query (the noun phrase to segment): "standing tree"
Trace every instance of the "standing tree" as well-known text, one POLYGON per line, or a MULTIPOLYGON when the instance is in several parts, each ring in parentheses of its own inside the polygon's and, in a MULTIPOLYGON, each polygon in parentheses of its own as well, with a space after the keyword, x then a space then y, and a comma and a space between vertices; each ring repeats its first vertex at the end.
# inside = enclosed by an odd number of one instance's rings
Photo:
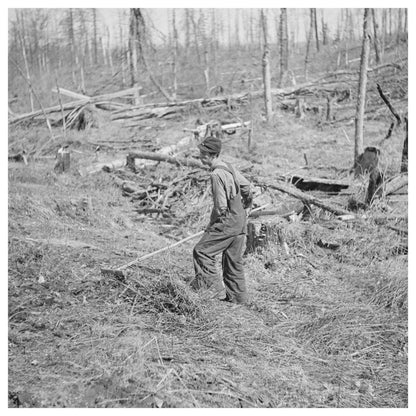
POLYGON ((198 20, 198 24, 197 26, 199 30, 199 35, 201 39, 201 45, 202 43, 204 57, 203 61, 204 67, 203 71, 205 83, 206 94, 209 94, 210 86, 210 82, 209 59, 209 43, 207 33, 207 18, 204 12, 204 9, 200 9, 200 15, 198 20))
POLYGON ((380 54, 379 39, 378 26, 376 18, 375 10, 373 7, 371 10, 373 26, 374 40, 374 45, 376 61, 376 64, 380 64, 381 60, 380 54))
POLYGON ((26 41, 24 21, 24 13, 22 8, 19 15, 19 10, 16 10, 17 30, 18 37, 19 39, 25 66, 26 76, 27 81, 28 79, 29 91, 29 96, 31 107, 31 111, 34 112, 34 101, 33 94, 31 86, 31 80, 29 66, 27 58, 26 49, 26 41))
POLYGON ((383 8, 382 11, 382 27, 381 46, 381 59, 383 59, 384 55, 386 42, 387 36, 387 9, 383 8))
POLYGON ((136 12, 137 9, 130 9, 129 24, 129 43, 128 52, 129 60, 131 85, 132 87, 137 83, 138 69, 138 43, 142 42, 140 41, 139 30, 138 16, 136 12))
POLYGON ((145 44, 148 37, 147 29, 143 15, 140 8, 131 9, 131 26, 133 26, 135 36, 134 42, 137 47, 137 51, 139 59, 147 73, 151 81, 158 90, 169 102, 173 101, 172 97, 168 93, 159 82, 158 82, 150 68, 146 58, 145 49, 145 44))
POLYGON ((359 83, 355 121, 355 136, 354 159, 354 167, 357 167, 358 158, 363 152, 364 148, 363 143, 363 128, 366 96, 367 74, 368 63, 370 47, 370 42, 368 26, 369 15, 370 9, 366 8, 364 10, 363 32, 362 47, 360 63, 359 83))
POLYGON ((73 10, 71 7, 68 11, 67 23, 68 25, 68 32, 69 42, 71 54, 71 62, 73 81, 75 85, 76 82, 76 78, 75 74, 76 72, 77 58, 76 51, 75 38, 74 21, 73 10))
POLYGON ((405 137, 404 144, 402 152, 401 171, 401 173, 407 173, 408 171, 408 117, 406 116, 404 120, 405 120, 405 137))
POLYGON ((176 27, 176 16, 175 9, 172 9, 172 35, 173 39, 172 58, 172 65, 173 87, 173 92, 172 96, 173 100, 176 100, 177 96, 177 73, 178 51, 178 35, 176 27))
POLYGON ((210 41, 211 47, 211 52, 213 67, 213 73, 215 79, 217 76, 217 60, 218 38, 218 28, 216 18, 216 10, 212 8, 211 13, 211 43, 210 41))
POLYGON ((321 13, 321 17, 322 35, 322 41, 323 45, 327 45, 328 41, 328 26, 325 22, 324 15, 324 11, 322 8, 321 13))
POLYGON ((318 53, 320 49, 319 42, 318 28, 317 17, 316 8, 311 9, 311 10, 313 14, 313 23, 315 35, 316 43, 316 47, 318 53))
POLYGON ((184 51, 185 55, 185 61, 187 61, 187 56, 190 50, 191 42, 191 31, 190 27, 191 23, 190 15, 190 11, 187 7, 185 10, 185 39, 184 43, 185 49, 184 51))
POLYGON ((283 81, 287 74, 288 70, 288 63, 289 49, 288 36, 287 13, 287 9, 283 7, 280 11, 279 35, 280 53, 280 71, 279 84, 280 88, 283 84, 283 81))
POLYGON ((397 19, 397 23, 396 40, 396 44, 399 45, 400 43, 401 36, 402 30, 402 10, 403 9, 399 8, 397 13, 398 13, 397 19))
POLYGON ((272 107, 271 84, 270 70, 269 55, 268 32, 267 25, 267 19, 263 9, 261 9, 261 20, 263 32, 264 40, 264 50, 262 63, 263 69, 264 96, 265 103, 266 117, 267 122, 270 122, 272 117, 272 107))
POLYGON ((305 80, 309 79, 308 78, 308 68, 309 60, 310 46, 312 39, 314 26, 313 23, 314 19, 313 18, 313 9, 310 9, 310 22, 308 35, 306 47, 305 61, 304 66, 304 72, 305 80))
POLYGON ((93 8, 92 11, 93 31, 93 42, 94 60, 94 64, 97 64, 98 62, 98 45, 97 47, 98 41, 97 18, 97 12, 95 8, 93 8))

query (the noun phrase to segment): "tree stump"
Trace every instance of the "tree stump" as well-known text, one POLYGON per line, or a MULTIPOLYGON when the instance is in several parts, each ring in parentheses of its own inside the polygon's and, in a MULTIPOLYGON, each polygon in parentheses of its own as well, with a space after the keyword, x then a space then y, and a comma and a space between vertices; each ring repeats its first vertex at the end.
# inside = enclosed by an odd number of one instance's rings
POLYGON ((358 158, 357 163, 355 167, 355 176, 362 175, 366 173, 371 173, 374 169, 378 169, 379 163, 380 149, 373 147, 366 147, 364 151, 358 158))
POLYGON ((368 186, 365 198, 365 203, 367 206, 370 205, 376 196, 380 196, 382 193, 382 189, 384 178, 383 174, 379 166, 380 149, 373 147, 366 147, 364 153, 359 156, 355 170, 355 176, 365 175, 369 175, 368 180, 369 178, 368 186))
POLYGON ((303 98, 297 98, 295 106, 295 114, 297 118, 303 119, 305 116, 305 104, 303 98))
POLYGON ((287 222, 283 218, 276 216, 267 218, 261 218, 257 220, 250 220, 247 225, 247 236, 246 253, 250 253, 268 248, 271 246, 279 245, 288 256, 289 250, 286 240, 286 226, 287 222))
POLYGON ((54 171, 57 173, 62 173, 68 171, 70 168, 70 152, 66 150, 61 151, 60 149, 57 154, 57 161, 54 167, 54 171))

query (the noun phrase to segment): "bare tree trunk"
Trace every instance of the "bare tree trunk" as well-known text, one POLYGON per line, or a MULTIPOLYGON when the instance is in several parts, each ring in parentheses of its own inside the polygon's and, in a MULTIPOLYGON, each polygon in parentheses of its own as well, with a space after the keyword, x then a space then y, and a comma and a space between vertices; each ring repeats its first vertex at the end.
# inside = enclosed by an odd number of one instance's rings
POLYGON ((380 57, 379 38, 378 30, 378 26, 375 13, 375 9, 373 7, 371 10, 373 25, 374 41, 374 45, 376 60, 376 64, 380 64, 381 61, 380 57))
POLYGON ((177 95, 177 70, 178 48, 178 35, 176 27, 176 16, 175 9, 172 9, 172 24, 173 46, 172 51, 173 55, 172 60, 172 66, 173 86, 173 90, 172 99, 176 101, 177 95))
POLYGON ((383 8, 382 11, 382 33, 381 52, 381 58, 383 61, 385 50, 385 48, 387 36, 387 9, 383 8))
POLYGON ((315 35, 316 43, 316 47, 318 53, 320 49, 319 43, 318 28, 317 17, 316 8, 312 8, 314 9, 311 9, 313 14, 313 22, 315 35))
POLYGON ((264 96, 265 103, 266 117, 267 122, 270 122, 272 118, 272 106, 271 83, 270 71, 269 54, 268 36, 267 25, 267 19, 263 9, 261 11, 261 19, 263 31, 264 41, 264 51, 262 63, 263 67, 264 96))
POLYGON ((126 58, 126 54, 124 50, 123 32, 122 19, 122 15, 120 11, 118 15, 119 19, 119 40, 120 54, 119 56, 121 57, 120 62, 121 66, 122 86, 124 88, 126 84, 126 70, 125 66, 126 62, 125 63, 126 58))
POLYGON ((103 37, 100 37, 101 48, 102 50, 103 61, 104 67, 108 66, 109 62, 108 63, 108 58, 107 51, 105 46, 105 42, 103 37))
POLYGON ((213 70, 214 78, 218 77, 217 76, 217 48, 218 36, 217 31, 216 14, 216 10, 212 8, 211 15, 211 51, 213 66, 213 70))
POLYGON ((280 11, 279 37, 280 47, 280 70, 279 87, 282 87, 284 78, 286 77, 288 69, 288 57, 289 53, 288 42, 288 38, 287 15, 287 9, 283 7, 280 11))
POLYGON ((250 36, 250 45, 252 48, 255 44, 255 30, 254 13, 253 9, 250 9, 250 22, 249 26, 250 36))
POLYGON ((398 10, 397 27, 396 40, 396 44, 399 45, 400 43, 401 36, 402 30, 402 10, 400 7, 398 10))
POLYGON ((405 137, 403 149, 402 154, 401 169, 401 173, 409 172, 408 171, 408 119, 409 118, 405 117, 405 137))
POLYGON ((235 15, 235 41, 236 49, 238 52, 240 45, 240 33, 239 14, 239 9, 234 9, 235 15))
POLYGON ((207 23, 206 16, 203 11, 203 9, 200 10, 200 15, 198 23, 198 26, 202 40, 203 52, 203 59, 204 67, 203 74, 204 74, 206 94, 209 94, 210 86, 210 82, 209 59, 209 43, 207 33, 207 23))
POLYGON ((227 10, 228 26, 228 47, 230 51, 232 47, 231 29, 231 14, 230 9, 227 10))
POLYGON ((322 8, 321 15, 322 35, 322 39, 323 45, 327 45, 328 41, 328 28, 326 22, 325 24, 324 15, 324 11, 322 8))
POLYGON ((130 73, 131 82, 131 86, 134 86, 137 82, 138 66, 137 68, 138 58, 137 49, 138 29, 138 25, 137 18, 134 12, 134 9, 130 9, 129 26, 129 46, 128 50, 130 73))
POLYGON ((34 102, 32 90, 31 85, 31 80, 28 62, 27 60, 26 49, 25 35, 24 28, 24 22, 23 24, 24 19, 23 10, 20 10, 20 18, 18 10, 16 10, 16 18, 18 23, 17 30, 18 35, 21 45, 23 58, 25 66, 26 73, 26 77, 28 81, 29 87, 29 97, 32 113, 34 110, 34 102))
POLYGON ((185 11, 185 58, 186 58, 190 50, 191 41, 190 40, 190 12, 188 8, 186 8, 185 11))
POLYGON ((307 41, 305 59, 305 63, 304 70, 305 80, 309 79, 308 78, 308 67, 309 61, 310 45, 312 40, 313 32, 313 9, 310 9, 310 23, 308 36, 307 41))
POLYGON ((368 27, 369 13, 370 9, 366 8, 364 10, 363 35, 361 57, 360 67, 359 84, 356 112, 355 121, 355 137, 354 160, 354 166, 357 165, 359 155, 363 153, 364 149, 363 140, 363 127, 365 107, 366 90, 367 80, 367 73, 370 43, 368 27))
POLYGON ((408 30, 408 10, 406 7, 404 10, 404 27, 403 32, 407 34, 408 30))
POLYGON ((94 60, 94 64, 97 64, 98 62, 97 40, 97 20, 96 9, 94 8, 92 9, 93 25, 93 42, 94 60))
POLYGON ((63 109, 60 91, 58 83, 57 73, 55 76, 55 82, 58 93, 58 101, 61 108, 62 126, 63 134, 64 140, 66 136, 66 122, 63 109))
POLYGON ((189 14, 193 29, 194 38, 194 42, 197 56, 197 60, 199 65, 201 64, 201 55, 199 46, 198 33, 198 29, 197 25, 195 21, 194 12, 193 14, 193 9, 190 9, 190 14, 189 14))
POLYGON ((150 79, 155 86, 158 90, 169 102, 173 101, 172 98, 157 80, 154 76, 148 64, 145 54, 144 50, 145 36, 146 31, 145 22, 140 8, 135 8, 130 10, 134 18, 136 39, 134 39, 134 42, 137 46, 138 52, 145 69, 148 74, 150 79))
POLYGON ((73 13, 73 9, 70 8, 68 12, 69 13, 68 18, 68 34, 70 46, 71 58, 72 75, 74 84, 76 84, 76 71, 77 61, 76 56, 75 37, 74 28, 73 13))
POLYGON ((393 35, 392 34, 392 9, 390 8, 388 9, 389 13, 389 36, 393 35))

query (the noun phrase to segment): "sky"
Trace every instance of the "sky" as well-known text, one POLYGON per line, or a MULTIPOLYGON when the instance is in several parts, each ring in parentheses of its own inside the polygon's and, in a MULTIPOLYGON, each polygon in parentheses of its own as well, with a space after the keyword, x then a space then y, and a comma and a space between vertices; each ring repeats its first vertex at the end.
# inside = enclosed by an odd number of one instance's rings
MULTIPOLYGON (((301 9, 288 8, 288 19, 289 31, 293 30, 297 27, 300 40, 305 40, 305 30, 308 26, 309 18, 309 9, 305 8, 301 9)), ((164 35, 168 37, 170 13, 172 13, 171 8, 144 8, 145 16, 150 18, 155 27, 159 31, 164 35)), ((240 37, 243 42, 244 38, 242 33, 243 27, 243 19, 242 14, 248 15, 251 11, 247 7, 235 9, 219 8, 215 8, 215 13, 219 22, 220 18, 228 28, 227 22, 231 21, 231 31, 234 35, 234 24, 237 9, 240 19, 240 29, 241 33, 240 37)), ((99 13, 102 19, 109 28, 114 44, 118 35, 119 29, 120 9, 110 8, 100 8, 99 13)), ((329 26, 331 33, 335 33, 338 19, 340 15, 340 9, 336 8, 327 8, 318 10, 317 14, 318 20, 319 27, 322 13, 326 22, 329 26)), ((272 42, 276 39, 275 20, 280 13, 278 8, 267 8, 267 16, 269 28, 269 35, 272 42)), ((184 33, 180 26, 185 11, 181 8, 176 8, 176 15, 177 24, 180 40, 184 33)), ((158 42, 163 37, 154 32, 154 41, 158 42)), ((260 8, 252 10, 256 19, 258 19, 260 8)), ((225 32, 223 41, 225 42, 228 36, 228 32, 225 32)), ((127 21, 125 17, 124 22, 127 31, 127 21)))

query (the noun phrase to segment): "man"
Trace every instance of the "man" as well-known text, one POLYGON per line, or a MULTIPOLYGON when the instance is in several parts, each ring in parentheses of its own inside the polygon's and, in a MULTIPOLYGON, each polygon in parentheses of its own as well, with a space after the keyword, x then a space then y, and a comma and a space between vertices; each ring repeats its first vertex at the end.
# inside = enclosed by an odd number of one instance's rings
POLYGON ((194 286, 198 288, 207 288, 217 299, 223 291, 223 285, 217 274, 215 257, 222 253, 222 263, 223 281, 226 293, 226 298, 220 300, 242 304, 247 303, 247 294, 242 259, 245 242, 247 209, 251 208, 252 194, 249 181, 229 164, 225 162, 220 158, 221 147, 220 130, 211 132, 198 147, 200 151, 200 158, 203 164, 209 166, 211 171, 211 181, 213 201, 214 205, 211 214, 210 222, 202 238, 196 245, 193 252, 193 256, 195 272, 194 286))

